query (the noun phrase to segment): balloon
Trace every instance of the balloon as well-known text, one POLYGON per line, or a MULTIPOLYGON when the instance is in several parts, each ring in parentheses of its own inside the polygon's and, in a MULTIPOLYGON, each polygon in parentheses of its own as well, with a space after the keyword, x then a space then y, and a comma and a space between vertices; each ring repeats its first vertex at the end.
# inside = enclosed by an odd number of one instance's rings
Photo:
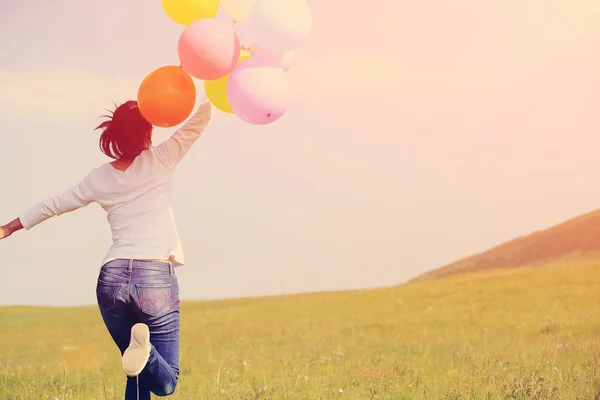
POLYGON ((195 21, 182 32, 178 44, 178 53, 181 64, 186 71, 194 77, 203 80, 215 80, 228 74, 235 68, 240 55, 240 46, 238 38, 232 27, 224 21, 212 18, 195 21))
POLYGON ((226 21, 227 23, 232 24, 233 22, 230 16, 224 11, 222 7, 219 7, 219 8, 214 18, 220 20, 226 21))
POLYGON ((264 65, 269 66, 277 67, 282 69, 286 72, 292 66, 295 56, 295 51, 293 50, 278 53, 266 51, 259 45, 255 43, 250 48, 250 53, 253 59, 259 59, 263 60, 264 65))
POLYGON ((180 25, 187 26, 197 20, 205 18, 214 18, 217 12, 219 4, 219 0, 162 0, 162 4, 165 11, 170 18, 180 25))
POLYGON ((251 67, 246 65, 251 59, 238 66, 230 75, 226 90, 227 97, 231 108, 238 117, 251 124, 262 125, 271 123, 279 119, 286 111, 290 101, 290 87, 287 75, 282 69, 274 67, 251 67))
POLYGON ((146 76, 139 87, 138 94, 138 105, 141 113, 148 122, 157 127, 171 127, 179 124, 185 120, 192 112, 196 101, 196 88, 192 79, 180 66, 165 66, 155 70, 146 76))
POLYGON ((235 22, 247 21, 250 9, 255 0, 221 0, 220 4, 222 8, 235 22))
POLYGON ((305 0, 256 0, 250 10, 248 22, 253 40, 256 43, 266 50, 273 52, 283 52, 297 48, 309 35, 312 27, 312 18, 311 11, 305 0))
MULTIPOLYGON (((204 81, 205 92, 212 104, 217 108, 227 113, 233 113, 233 112, 227 98, 226 89, 230 74, 216 80, 204 81)), ((242 49, 238 63, 241 63, 250 58, 250 53, 242 49)))

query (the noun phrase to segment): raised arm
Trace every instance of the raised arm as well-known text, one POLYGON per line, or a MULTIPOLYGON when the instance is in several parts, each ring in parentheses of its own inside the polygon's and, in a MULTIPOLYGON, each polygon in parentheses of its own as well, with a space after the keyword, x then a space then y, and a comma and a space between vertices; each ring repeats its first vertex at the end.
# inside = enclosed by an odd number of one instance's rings
POLYGON ((205 100, 185 123, 168 139, 154 148, 159 158, 169 169, 174 169, 181 160, 204 131, 210 121, 212 113, 212 106, 206 97, 205 100))
POLYGON ((40 223, 54 216, 57 216, 80 208, 86 206, 94 201, 94 194, 91 183, 90 175, 87 175, 84 179, 70 189, 59 195, 48 198, 28 210, 18 218, 0 228, 0 239, 10 236, 13 233, 23 228, 27 230, 40 223))

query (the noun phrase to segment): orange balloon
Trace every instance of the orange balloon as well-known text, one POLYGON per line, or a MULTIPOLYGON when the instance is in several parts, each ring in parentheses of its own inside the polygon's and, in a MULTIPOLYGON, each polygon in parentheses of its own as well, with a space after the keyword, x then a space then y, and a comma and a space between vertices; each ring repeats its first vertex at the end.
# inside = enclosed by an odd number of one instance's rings
POLYGON ((183 122, 192 113, 196 99, 196 88, 191 77, 184 69, 179 66, 164 66, 155 70, 146 76, 140 86, 138 92, 138 106, 141 113, 148 122, 155 126, 165 128, 175 126, 183 122))

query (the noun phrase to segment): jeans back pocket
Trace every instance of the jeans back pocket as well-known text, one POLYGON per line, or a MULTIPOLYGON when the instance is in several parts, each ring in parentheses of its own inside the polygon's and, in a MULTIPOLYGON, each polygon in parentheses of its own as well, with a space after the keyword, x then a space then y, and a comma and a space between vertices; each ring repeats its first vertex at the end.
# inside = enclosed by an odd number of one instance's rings
POLYGON ((171 285, 169 284, 135 284, 138 296, 140 310, 146 314, 155 317, 161 316, 169 311, 170 311, 171 285))
POLYGON ((96 291, 98 305, 101 312, 107 312, 113 310, 116 306, 116 298, 119 291, 121 285, 117 283, 110 283, 98 280, 96 291))

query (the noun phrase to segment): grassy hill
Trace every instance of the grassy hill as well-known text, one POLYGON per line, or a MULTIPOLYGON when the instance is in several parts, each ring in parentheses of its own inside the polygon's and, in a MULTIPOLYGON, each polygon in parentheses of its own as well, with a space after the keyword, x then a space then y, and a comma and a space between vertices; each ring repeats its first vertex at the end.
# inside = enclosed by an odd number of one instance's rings
POLYGON ((416 277, 413 281, 436 279, 453 275, 488 270, 529 266, 546 266, 554 263, 568 260, 589 259, 600 259, 600 209, 580 216, 545 230, 538 231, 524 237, 520 237, 479 254, 464 258, 451 264, 416 277))
MULTIPOLYGON (((179 388, 172 399, 463 399, 596 399, 600 390, 600 270, 596 264, 579 263, 540 269, 521 268, 454 276, 430 281, 422 281, 385 289, 210 302, 183 302, 182 307, 181 375, 179 388)), ((9 307, 0 309, 0 398, 4 400, 23 399, 122 399, 124 380, 118 352, 108 335, 95 308, 49 308, 9 307)))

